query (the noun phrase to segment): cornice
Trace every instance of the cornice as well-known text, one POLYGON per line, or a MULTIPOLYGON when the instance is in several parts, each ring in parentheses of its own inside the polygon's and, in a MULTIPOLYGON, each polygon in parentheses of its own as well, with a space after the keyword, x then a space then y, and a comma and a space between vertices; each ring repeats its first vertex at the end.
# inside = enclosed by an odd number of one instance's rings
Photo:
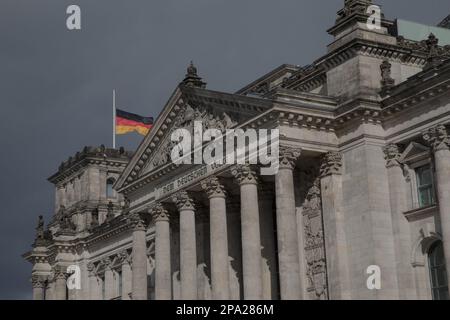
POLYGON ((447 62, 433 68, 425 70, 393 88, 389 92, 390 96, 386 97, 382 102, 383 111, 382 112, 384 119, 390 119, 392 116, 405 110, 421 104, 431 99, 435 99, 444 94, 450 92, 450 60, 447 60, 447 62))

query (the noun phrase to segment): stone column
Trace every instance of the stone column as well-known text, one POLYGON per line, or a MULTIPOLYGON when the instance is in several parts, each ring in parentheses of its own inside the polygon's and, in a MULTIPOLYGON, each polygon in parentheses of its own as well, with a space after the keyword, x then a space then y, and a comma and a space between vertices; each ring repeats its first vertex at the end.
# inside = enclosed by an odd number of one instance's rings
POLYGON ((45 281, 42 277, 38 276, 32 276, 32 280, 33 296, 33 300, 44 300, 45 281))
POLYGON ((108 258, 104 259, 102 263, 103 263, 105 275, 104 277, 105 285, 104 283, 105 289, 105 300, 110 300, 114 298, 115 298, 115 283, 113 271, 111 268, 111 265, 112 261, 108 258))
POLYGON ((415 279, 414 270, 411 263, 411 232, 409 224, 403 213, 408 210, 405 178, 402 165, 399 161, 401 154, 397 145, 391 144, 384 148, 388 176, 390 200, 395 249, 395 253, 399 294, 399 299, 417 299, 415 284, 415 279))
POLYGON ((95 266, 93 263, 89 263, 87 267, 89 275, 89 299, 92 300, 101 300, 100 294, 100 290, 96 273, 95 266))
MULTIPOLYGON (((432 147, 434 152, 434 162, 435 160, 437 199, 438 199, 441 228, 445 259, 447 268, 447 274, 450 275, 450 193, 450 137, 447 128, 443 125, 439 125, 436 127, 431 129, 424 134, 424 140, 428 142, 432 147)), ((450 277, 448 276, 447 278, 450 286, 450 277)))
POLYGON ((258 300, 262 299, 262 277, 261 254, 260 229, 260 222, 258 202, 257 181, 256 173, 247 165, 240 165, 233 169, 232 173, 240 185, 241 205, 241 226, 242 248, 243 270, 244 296, 244 300, 258 300))
POLYGON ((229 300, 229 279, 228 248, 227 223, 226 200, 225 190, 216 177, 214 177, 202 182, 202 187, 207 193, 210 203, 210 241, 211 263, 212 294, 212 298, 216 300, 229 300))
POLYGON ((122 286, 122 291, 118 293, 121 295, 121 300, 130 300, 130 294, 132 291, 132 279, 131 262, 131 258, 127 251, 125 249, 124 251, 120 253, 119 257, 121 261, 122 286))
POLYGON ((196 241, 195 215, 194 202, 185 191, 181 191, 173 197, 173 199, 179 211, 180 219, 180 266, 181 288, 181 300, 190 300, 197 299, 197 264, 196 241))
POLYGON ((151 211, 152 216, 155 222, 155 296, 155 300, 170 300, 172 297, 172 292, 171 287, 172 283, 171 278, 171 262, 170 229, 169 216, 168 212, 161 204, 157 204, 151 211))
POLYGON ((49 275, 47 279, 47 281, 45 289, 45 300, 55 300, 54 295, 54 285, 55 287, 54 279, 52 275, 49 275))
POLYGON ((66 278, 66 274, 61 270, 57 270, 55 273, 55 300, 67 300, 67 293, 66 278))
POLYGON ((342 155, 339 153, 331 152, 324 155, 320 169, 321 179, 322 213, 323 217, 325 249, 327 266, 329 299, 334 300, 343 300, 351 298, 350 291, 350 284, 348 264, 347 246, 345 234, 345 221, 342 206, 342 155))
POLYGON ((275 178, 276 210, 277 232, 278 253, 280 280, 281 300, 300 300, 302 291, 300 278, 299 253, 295 197, 294 188, 293 170, 295 167, 295 163, 301 153, 301 150, 287 147, 280 147, 280 163, 279 170, 275 178))
POLYGON ((129 221, 133 224, 132 245, 132 300, 147 300, 147 276, 146 233, 146 229, 143 221, 139 214, 134 214, 129 221))

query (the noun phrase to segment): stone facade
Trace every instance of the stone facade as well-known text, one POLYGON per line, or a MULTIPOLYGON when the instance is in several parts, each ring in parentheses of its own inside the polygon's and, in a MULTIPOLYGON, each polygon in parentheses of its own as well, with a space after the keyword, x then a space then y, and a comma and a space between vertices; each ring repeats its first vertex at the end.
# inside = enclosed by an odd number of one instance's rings
POLYGON ((189 66, 186 78, 175 90, 153 128, 133 155, 123 150, 87 148, 62 165, 57 173, 49 179, 56 186, 55 219, 45 228, 40 218, 34 248, 23 256, 33 264, 32 277, 34 299, 283 299, 287 300, 354 299, 448 299, 448 280, 445 266, 450 264, 450 77, 450 47, 440 47, 433 34, 420 43, 394 36, 394 22, 383 18, 380 30, 371 30, 366 26, 368 0, 346 0, 334 26, 328 31, 334 38, 325 55, 305 68, 283 65, 233 94, 208 90, 193 65, 189 66), (194 120, 201 120, 205 129, 260 128, 280 130, 280 168, 275 176, 260 176, 258 165, 178 165, 170 162, 171 134, 177 127, 192 130, 194 120), (66 290, 67 266, 76 264, 80 268, 81 290, 66 290), (372 265, 380 268, 381 289, 369 289, 367 271, 372 265))

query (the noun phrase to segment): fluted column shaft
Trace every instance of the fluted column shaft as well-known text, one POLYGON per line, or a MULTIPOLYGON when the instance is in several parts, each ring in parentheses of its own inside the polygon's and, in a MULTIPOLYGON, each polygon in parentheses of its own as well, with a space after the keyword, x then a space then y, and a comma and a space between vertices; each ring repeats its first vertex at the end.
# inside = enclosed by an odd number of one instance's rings
POLYGON ((134 223, 133 230, 132 239, 133 237, 132 246, 132 300, 147 300, 147 270, 146 237, 145 226, 140 216, 136 214, 132 218, 132 222, 134 223))
MULTIPOLYGON (((443 242, 445 259, 447 268, 447 274, 450 275, 450 193, 450 135, 444 125, 440 125, 424 133, 424 140, 428 141, 433 148, 434 153, 436 176, 436 185, 441 227, 442 238, 443 242)), ((447 276, 447 278, 450 287, 450 276, 447 276)))
POLYGON ((100 289, 97 276, 95 272, 95 267, 91 262, 89 265, 88 263, 89 281, 89 299, 92 300, 101 300, 100 289))
POLYGON ((169 300, 172 298, 171 281, 171 258, 170 235, 170 231, 169 216, 167 210, 165 210, 163 206, 159 204, 154 208, 152 210, 152 215, 155 222, 155 230, 156 234, 155 239, 155 300, 169 300))
POLYGON ((130 300, 130 295, 129 295, 132 291, 132 272, 128 255, 127 253, 123 253, 122 258, 121 272, 122 276, 122 291, 118 293, 121 295, 121 299, 124 300, 130 300))
POLYGON ((321 189, 322 209, 323 221, 325 249, 328 278, 328 291, 330 299, 335 300, 347 300, 351 298, 348 260, 348 256, 345 229, 345 221, 343 209, 342 178, 342 155, 339 153, 331 152, 324 155, 320 169, 321 177, 320 185, 321 189))
POLYGON ((114 298, 115 298, 115 283, 113 271, 110 266, 111 262, 109 259, 108 260, 105 264, 105 275, 104 279, 105 283, 105 300, 110 300, 114 298))
POLYGON ((207 192, 210 204, 210 241, 211 263, 212 295, 213 299, 218 300, 229 300, 229 275, 228 252, 227 219, 225 189, 220 183, 218 179, 214 177, 203 182, 202 185, 203 189, 207 192))
POLYGON ((32 280, 33 296, 33 300, 44 300, 45 281, 39 277, 33 275, 32 280))
POLYGON ((395 252, 397 261, 396 265, 399 291, 399 298, 403 300, 406 299, 417 299, 414 271, 410 261, 411 249, 411 232, 409 224, 403 213, 408 210, 404 175, 402 165, 399 161, 401 154, 396 144, 390 144, 384 148, 385 158, 387 162, 387 168, 389 187, 390 201, 392 221, 394 237, 395 252))
POLYGON ((298 242, 297 222, 294 187, 293 170, 295 166, 295 162, 300 155, 300 150, 282 147, 280 150, 280 166, 275 178, 276 206, 277 236, 281 295, 281 299, 286 300, 296 300, 301 298, 301 289, 298 242))
POLYGON ((236 178, 240 186, 241 204, 241 226, 242 248, 244 295, 244 300, 258 300, 262 299, 262 276, 261 253, 261 248, 258 197, 256 173, 251 170, 249 166, 237 166, 232 173, 236 178))
POLYGON ((181 288, 181 299, 186 300, 193 300, 197 299, 197 263, 196 240, 195 211, 193 201, 186 192, 183 191, 174 196, 174 201, 179 211, 180 219, 180 266, 181 288))
POLYGON ((55 299, 58 300, 67 300, 67 295, 66 278, 66 274, 62 272, 57 272, 55 276, 55 299))

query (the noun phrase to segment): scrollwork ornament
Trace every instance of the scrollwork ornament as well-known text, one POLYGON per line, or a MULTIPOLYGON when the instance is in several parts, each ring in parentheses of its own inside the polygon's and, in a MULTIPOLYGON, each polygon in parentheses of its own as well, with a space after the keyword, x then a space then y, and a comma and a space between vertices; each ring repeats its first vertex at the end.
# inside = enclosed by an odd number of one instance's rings
POLYGON ((387 168, 394 166, 400 166, 400 162, 399 161, 401 157, 401 154, 398 145, 394 144, 388 144, 383 150, 385 159, 387 163, 387 168))
POLYGON ((130 223, 131 224, 134 231, 140 231, 145 230, 145 225, 144 221, 139 213, 133 213, 135 214, 131 214, 131 216, 127 219, 128 223, 130 223))
POLYGON ((331 175, 341 175, 342 173, 342 154, 337 152, 329 152, 323 155, 321 166, 320 169, 320 175, 322 178, 331 175))
POLYGON ((219 197, 224 198, 226 195, 226 191, 223 185, 222 185, 217 177, 212 177, 210 178, 205 180, 200 183, 202 187, 206 192, 209 198, 217 198, 219 197))
POLYGON ((284 168, 293 170, 295 168, 295 164, 298 158, 300 157, 301 153, 301 149, 292 147, 284 146, 280 146, 279 153, 279 162, 280 168, 284 168))
POLYGON ((180 191, 172 197, 172 199, 176 206, 177 206, 178 210, 194 210, 195 208, 194 202, 193 200, 186 191, 180 191))
POLYGON ((45 283, 45 278, 44 280, 42 276, 33 275, 31 279, 33 289, 34 288, 43 288, 45 283))
POLYGON ((168 212, 161 203, 159 203, 149 211, 154 221, 158 222, 159 221, 169 221, 170 217, 170 216, 168 212))
POLYGON ((257 175, 255 171, 248 165, 239 165, 232 169, 232 174, 238 182, 240 185, 249 184, 257 184, 258 182, 257 175))
POLYGON ((450 140, 448 132, 445 126, 443 125, 439 125, 435 127, 428 130, 423 134, 423 138, 434 150, 435 151, 444 150, 448 150, 448 149, 450 145, 450 140))

